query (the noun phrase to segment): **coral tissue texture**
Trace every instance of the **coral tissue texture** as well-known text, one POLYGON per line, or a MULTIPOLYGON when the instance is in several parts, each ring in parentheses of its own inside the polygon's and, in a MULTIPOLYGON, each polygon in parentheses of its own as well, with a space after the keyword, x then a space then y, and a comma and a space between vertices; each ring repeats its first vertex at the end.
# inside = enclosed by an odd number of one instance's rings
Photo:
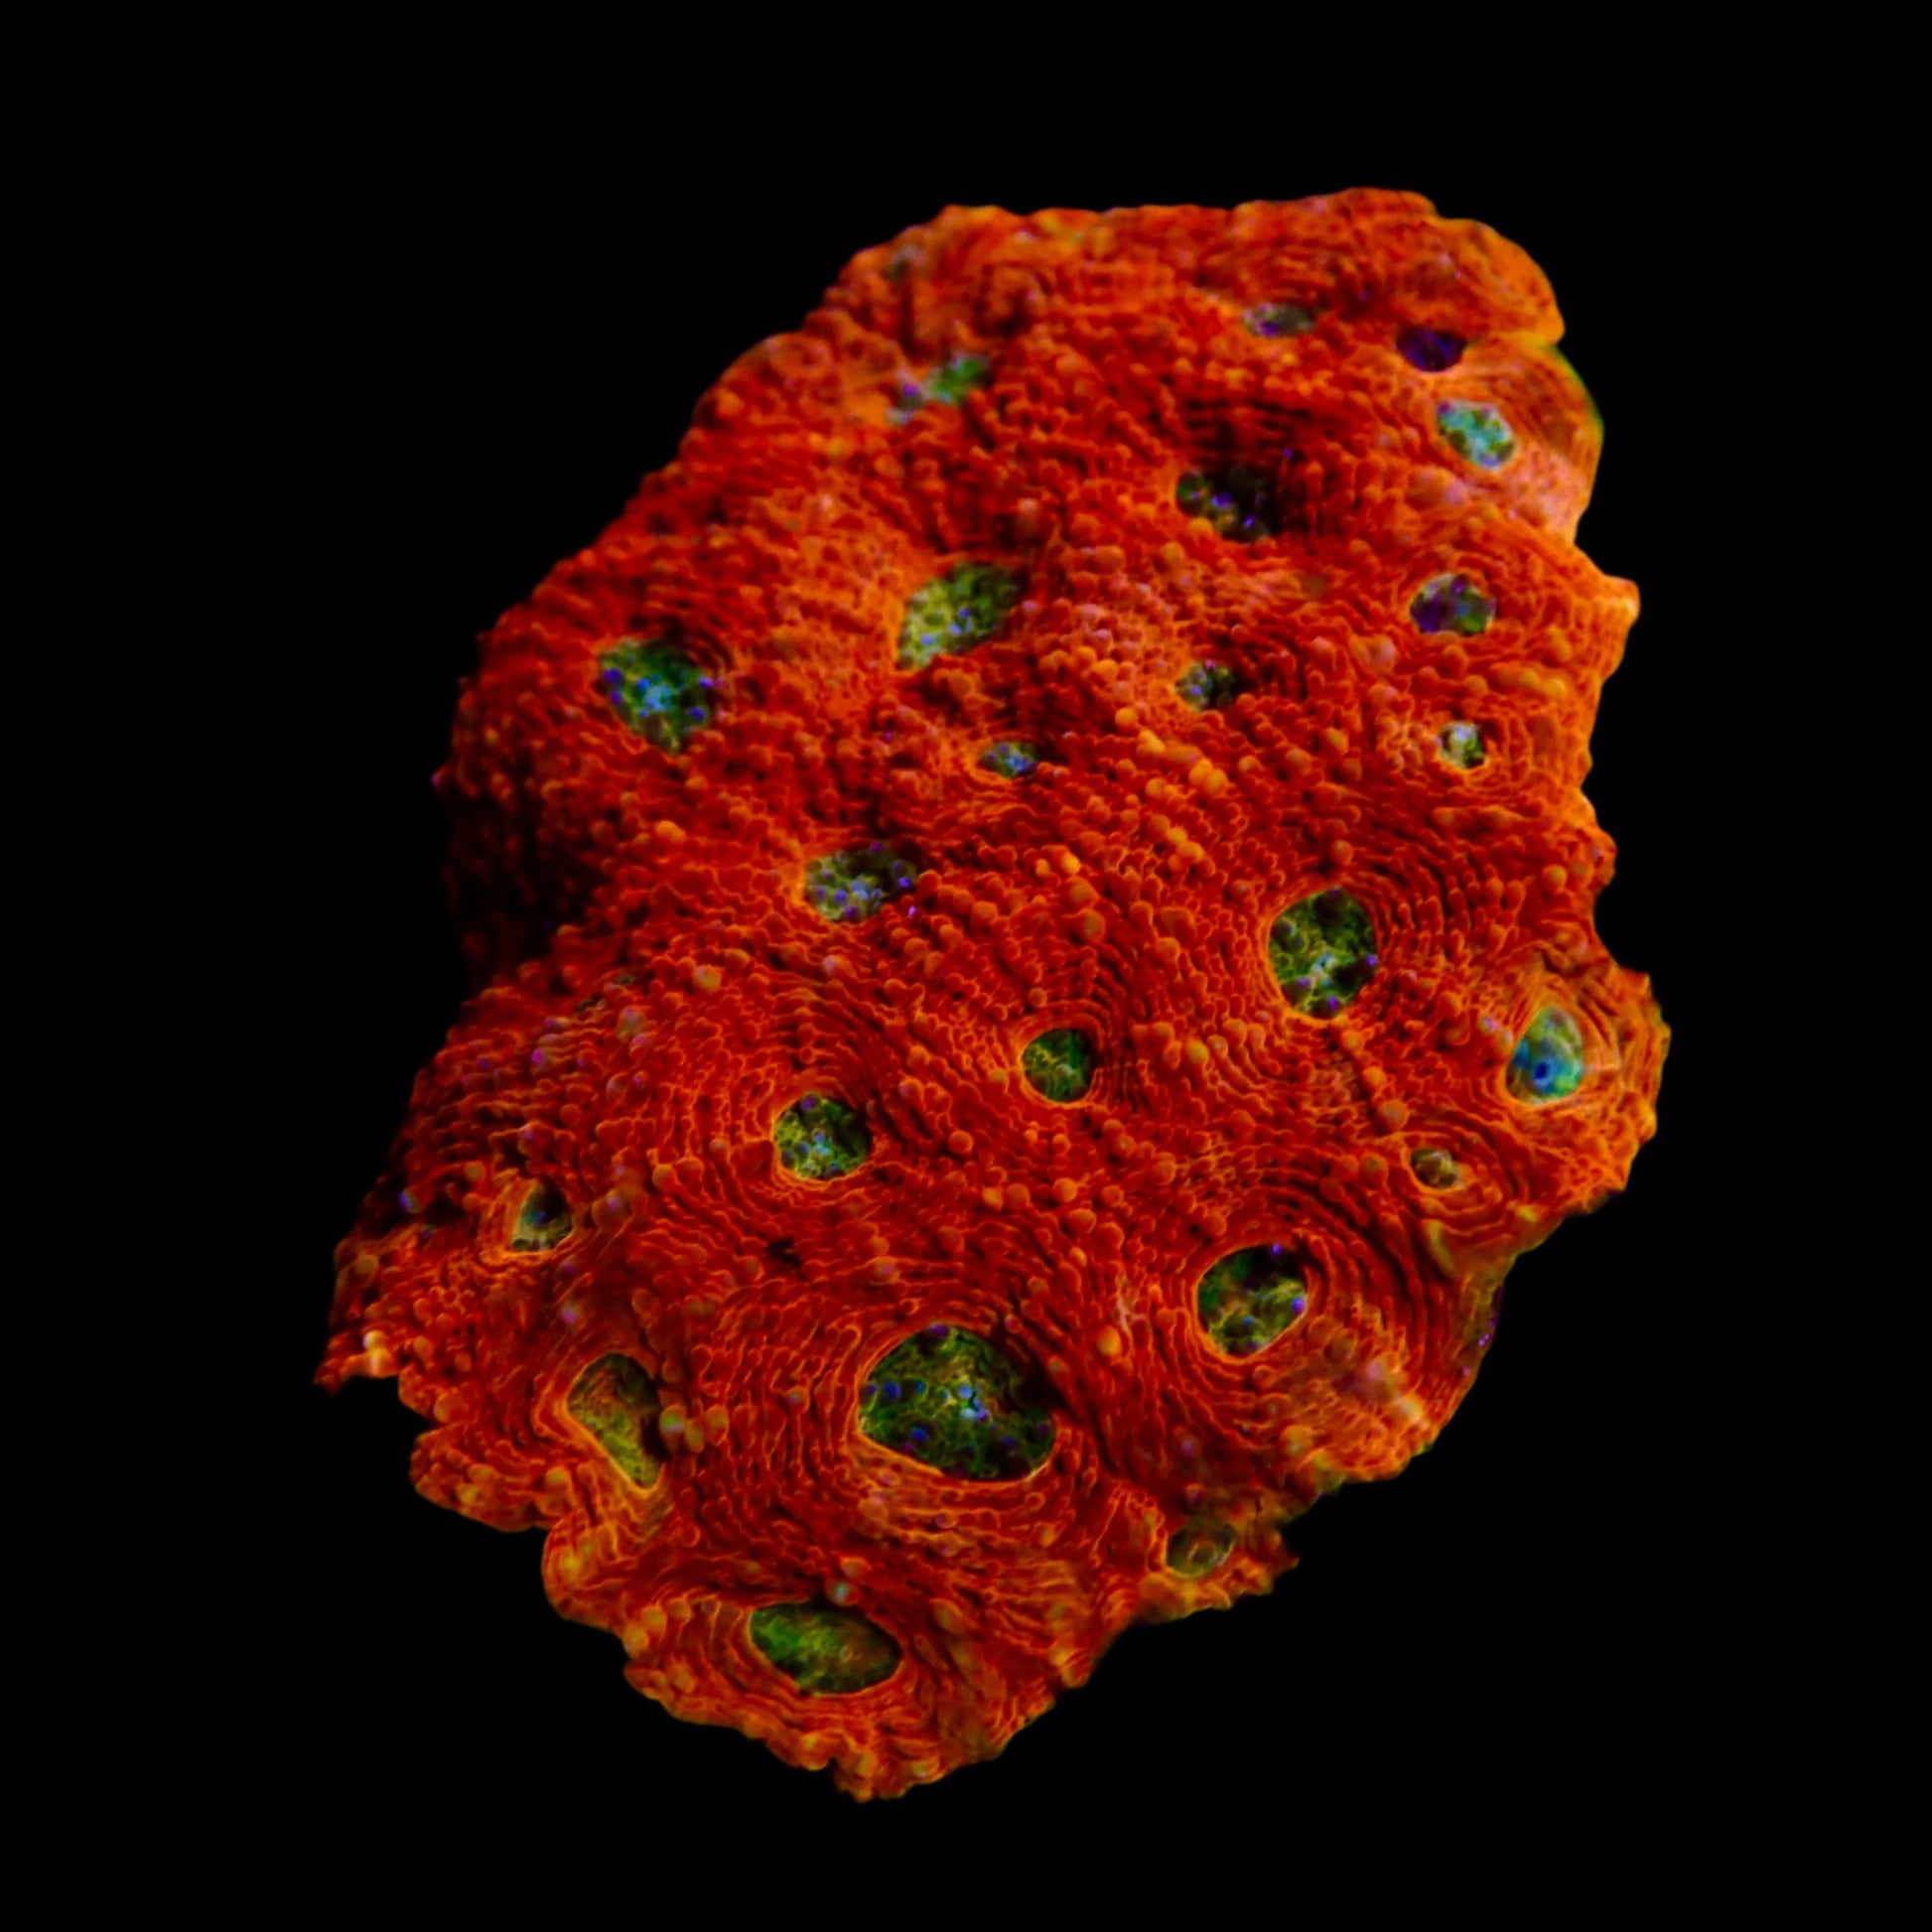
POLYGON ((554 1605, 621 1638, 634 1686, 684 1719, 730 1724, 859 1795, 892 1794, 998 1751, 1127 1628, 1265 1590, 1292 1560, 1282 1526, 1337 1483, 1392 1474, 1437 1436, 1477 1373, 1511 1258, 1620 1186, 1653 1119, 1665 1035, 1644 981, 1606 956, 1590 920, 1613 854, 1581 791, 1592 716, 1637 605, 1575 547, 1600 442, 1545 278, 1515 245, 1404 194, 1361 192, 1298 204, 1033 214, 961 208, 856 258, 802 329, 753 348, 704 396, 674 462, 486 637, 439 782, 454 825, 450 879, 479 992, 418 1083, 389 1168, 343 1248, 323 1382, 388 1375, 426 1421, 412 1471, 424 1496, 501 1529, 541 1527, 554 1605))

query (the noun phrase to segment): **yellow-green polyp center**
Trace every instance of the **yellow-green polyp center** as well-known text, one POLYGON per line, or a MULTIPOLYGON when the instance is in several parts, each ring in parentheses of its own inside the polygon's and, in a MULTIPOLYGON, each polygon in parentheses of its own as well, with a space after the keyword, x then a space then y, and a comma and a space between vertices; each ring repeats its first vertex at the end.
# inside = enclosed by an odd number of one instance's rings
POLYGON ((1277 917, 1269 937, 1270 966, 1289 1001, 1296 1010, 1317 1020, 1331 1018, 1354 1000, 1379 965, 1372 922, 1365 908, 1348 893, 1332 888, 1289 906, 1277 917))
POLYGON ((827 920, 850 923, 872 917, 883 905, 912 890, 916 873, 909 859, 883 842, 815 857, 805 866, 804 893, 807 903, 827 920))
POLYGON ((773 1136, 780 1161, 786 1170, 802 1178, 814 1180, 836 1178, 855 1171, 871 1153, 871 1136, 861 1117, 850 1107, 836 1098, 808 1092, 781 1114, 774 1125, 773 1136))
POLYGON ((513 1251, 541 1251, 554 1247, 572 1233, 574 1222, 570 1209, 557 1189, 544 1182, 534 1182, 526 1192, 519 1206, 509 1245, 513 1251))
POLYGON ((1095 1059, 1094 1045, 1089 1036, 1077 1029, 1055 1029, 1040 1035, 1027 1044, 1022 1056, 1022 1069, 1030 1084, 1046 1099, 1063 1104, 1084 1097, 1091 1084, 1095 1059))
POLYGON ((654 1384, 642 1368, 626 1356, 612 1353, 593 1363, 579 1375, 566 1402, 569 1415, 592 1435, 629 1481, 647 1487, 656 1480, 660 1465, 649 1447, 661 1405, 654 1384))
POLYGON ((1307 1293, 1299 1259, 1290 1249, 1274 1244, 1243 1249, 1214 1264, 1201 1279, 1197 1291, 1197 1311, 1211 1343, 1222 1352, 1239 1357, 1256 1353, 1278 1337, 1307 1308, 1307 1293))
POLYGON ((883 1357, 869 1375, 861 1393, 860 1428, 868 1438, 946 1474, 971 1481, 1016 1480, 1041 1465, 1051 1450, 1055 1430, 1046 1409, 1029 1395, 1020 1368, 984 1337, 945 1323, 933 1323, 883 1357))
POLYGON ((921 669, 942 654, 968 650, 1000 629, 1021 593, 1020 579, 1015 573, 991 564, 968 560, 922 586, 909 600, 900 634, 897 664, 904 669, 921 669))
POLYGON ((1236 1539, 1232 1526, 1212 1518, 1191 1518, 1170 1536, 1166 1556, 1167 1566, 1180 1576, 1194 1578, 1206 1576, 1221 1566, 1233 1549, 1236 1539))
POLYGON ((858 1612, 813 1602, 792 1602, 761 1606, 749 1617, 749 1636, 763 1656, 807 1695, 840 1695, 867 1689, 887 1679, 898 1665, 900 1649, 889 1634, 858 1612))

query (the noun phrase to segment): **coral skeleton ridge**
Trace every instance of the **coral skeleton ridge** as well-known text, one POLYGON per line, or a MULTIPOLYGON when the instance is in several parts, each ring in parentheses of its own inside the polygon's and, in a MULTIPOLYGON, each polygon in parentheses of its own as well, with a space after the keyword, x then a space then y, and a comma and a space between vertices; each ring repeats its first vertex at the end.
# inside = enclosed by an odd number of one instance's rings
POLYGON ((958 208, 855 259, 804 325, 744 354, 703 398, 674 461, 486 637, 438 781, 452 819, 451 889, 478 991, 418 1083, 388 1168, 344 1244, 322 1382, 389 1376, 425 1422, 412 1469, 422 1495, 499 1529, 541 1528, 553 1604, 622 1640, 633 1685, 683 1719, 732 1725, 858 1795, 892 1794, 997 1752, 1128 1628, 1264 1591, 1293 1561, 1282 1528, 1337 1483, 1391 1475, 1433 1441, 1471 1386, 1512 1258, 1621 1186, 1653 1116, 1666 1035, 1644 979, 1609 959, 1591 924, 1613 852, 1582 792, 1591 721, 1637 605, 1575 546, 1601 440, 1544 276, 1515 245, 1402 193, 1358 192, 1291 205, 1037 212, 958 208))

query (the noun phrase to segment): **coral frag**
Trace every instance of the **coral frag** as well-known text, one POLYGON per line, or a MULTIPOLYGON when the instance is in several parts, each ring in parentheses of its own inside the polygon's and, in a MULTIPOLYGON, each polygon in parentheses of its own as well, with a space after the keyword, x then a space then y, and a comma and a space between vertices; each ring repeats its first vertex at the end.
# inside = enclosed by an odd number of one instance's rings
POLYGON ((1035 213, 960 208, 857 258, 800 331, 759 345, 705 395, 675 461, 487 637, 439 782, 453 819, 452 885, 480 991, 419 1082, 388 1171, 344 1245, 323 1382, 390 1375, 428 1426, 413 1465, 423 1495, 499 1528, 542 1527, 555 1606, 621 1638, 633 1684, 683 1718, 731 1724, 860 1795, 895 1793, 997 1751, 1133 1623, 1230 1603, 1291 1564, 1282 1526, 1338 1482, 1390 1475, 1437 1435, 1472 1382, 1511 1259, 1621 1185, 1653 1119, 1665 1035, 1643 980, 1607 958, 1590 920, 1613 856, 1581 791, 1594 707, 1637 606, 1574 546, 1600 440, 1544 277, 1514 245, 1408 195, 1362 192, 1292 205, 1035 213))

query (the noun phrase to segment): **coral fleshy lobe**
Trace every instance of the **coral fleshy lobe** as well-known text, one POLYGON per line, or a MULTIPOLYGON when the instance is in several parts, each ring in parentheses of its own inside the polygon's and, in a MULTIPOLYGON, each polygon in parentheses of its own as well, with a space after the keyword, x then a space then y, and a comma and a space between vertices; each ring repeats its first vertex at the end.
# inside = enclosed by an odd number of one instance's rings
POLYGON ((479 992, 418 1083, 389 1167, 344 1245, 323 1380, 391 1375, 427 1427, 412 1465, 422 1494, 498 1528, 542 1527, 551 1600, 622 1639, 633 1684, 683 1718, 731 1724, 860 1795, 891 1794, 997 1751, 1130 1624, 1231 1603, 1289 1567, 1281 1526, 1340 1481, 1390 1475, 1434 1439, 1472 1382, 1510 1260, 1622 1185, 1653 1117, 1666 1035, 1643 979, 1608 958, 1590 921, 1613 852, 1581 792, 1592 715, 1637 605, 1574 546, 1600 440, 1544 277, 1514 245, 1409 196, 1367 191, 1303 204, 1034 214, 959 208, 856 259, 801 329, 748 352, 702 400, 675 461, 487 637, 439 782, 453 818, 451 883, 479 992))

